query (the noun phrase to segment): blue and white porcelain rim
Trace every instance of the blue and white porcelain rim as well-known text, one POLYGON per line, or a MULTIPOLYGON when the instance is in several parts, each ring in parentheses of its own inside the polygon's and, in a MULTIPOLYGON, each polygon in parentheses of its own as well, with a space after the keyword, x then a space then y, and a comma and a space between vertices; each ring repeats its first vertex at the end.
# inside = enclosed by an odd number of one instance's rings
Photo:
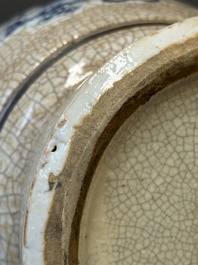
POLYGON ((9 21, 4 23, 0 28, 0 41, 4 41, 5 39, 11 35, 16 33, 20 30, 22 30, 25 26, 28 30, 28 28, 36 28, 42 26, 46 24, 52 23, 57 19, 65 18, 65 14, 70 14, 82 8, 88 1, 84 0, 58 0, 60 1, 55 1, 47 5, 40 6, 36 6, 22 13, 22 14, 15 17, 9 21), (59 12, 59 14, 56 14, 56 9, 62 7, 62 12, 59 12), (48 17, 46 20, 46 15, 48 15, 48 17))
POLYGON ((134 43, 122 51, 99 70, 87 81, 83 85, 75 97, 62 114, 56 125, 43 153, 41 164, 46 164, 37 169, 37 175, 31 198, 29 199, 27 224, 26 231, 26 248, 23 249, 23 256, 24 264, 30 265, 39 264, 44 264, 44 236, 45 226, 48 218, 48 214, 54 195, 54 191, 50 192, 46 192, 48 189, 48 178, 50 174, 57 176, 61 173, 67 158, 70 142, 76 126, 80 123, 87 114, 91 112, 94 105, 105 92, 112 87, 114 83, 120 80, 128 73, 136 69, 150 59, 171 45, 175 45, 183 42, 193 37, 198 34, 198 17, 194 17, 160 30, 158 34, 148 36, 134 43), (61 129, 58 125, 63 119, 68 121, 61 129), (57 148, 55 152, 50 152, 55 145, 57 148), (39 215, 39 222, 37 221, 39 215))
POLYGON ((89 6, 92 4, 99 4, 104 3, 111 4, 109 3, 130 2, 160 2, 160 0, 60 0, 56 1, 54 1, 47 5, 40 6, 36 6, 30 9, 24 13, 15 17, 9 21, 0 26, 0 42, 5 40, 11 35, 16 33, 21 30, 25 27, 30 30, 32 28, 36 29, 36 28, 50 23, 54 23, 57 19, 59 20, 63 18, 67 15, 71 15, 71 14, 89 6), (60 11, 57 13, 57 9, 60 11), (59 9, 62 8, 62 11, 59 9))

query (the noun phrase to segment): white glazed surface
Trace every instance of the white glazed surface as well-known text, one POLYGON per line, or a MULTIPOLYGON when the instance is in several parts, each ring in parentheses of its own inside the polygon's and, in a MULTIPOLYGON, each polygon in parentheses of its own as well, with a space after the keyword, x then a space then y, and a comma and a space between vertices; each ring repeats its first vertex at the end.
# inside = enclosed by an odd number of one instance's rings
POLYGON ((122 78, 126 73, 135 69, 149 59, 167 47, 173 44, 180 43, 192 37, 198 33, 198 18, 192 18, 159 31, 159 33, 152 36, 145 37, 127 48, 120 53, 109 62, 102 67, 97 73, 84 84, 62 115, 56 126, 44 152, 43 159, 44 166, 38 169, 37 174, 35 177, 36 182, 32 192, 32 196, 29 202, 29 213, 27 223, 27 238, 26 247, 24 250, 24 258, 25 264, 31 265, 38 264, 43 264, 43 250, 44 242, 43 233, 48 216, 48 211, 52 201, 53 196, 47 192, 48 188, 48 177, 51 172, 55 177, 60 173, 66 160, 71 138, 74 131, 75 126, 78 125, 85 115, 91 111, 92 107, 103 93, 107 90, 112 87, 114 83, 122 78), (58 125, 64 118, 67 122, 63 127, 59 128, 58 125), (49 152, 55 145, 57 148, 55 152, 49 152), (40 222, 36 221, 39 215, 40 222))
MULTIPOLYGON (((16 182, 14 185, 14 191, 10 191, 7 186, 7 193, 24 194, 26 190, 26 181, 29 180, 31 165, 35 157, 39 156, 42 149, 41 145, 36 140, 44 137, 44 132, 48 133, 51 129, 50 124, 59 114, 58 108, 62 105, 67 103, 75 92, 76 88, 72 86, 71 81, 75 84, 81 82, 87 75, 94 72, 109 59, 133 42, 163 27, 161 26, 143 26, 141 27, 135 27, 116 32, 106 35, 101 38, 95 39, 76 49, 66 56, 62 58, 51 67, 44 72, 28 89, 28 90, 19 101, 9 116, 4 125, 1 136, 1 149, 3 157, 2 178, 1 183, 4 185, 10 175, 16 182), (70 84, 67 83, 70 79, 70 84)), ((8 212, 12 219, 12 213, 20 208, 20 204, 16 204, 17 198, 14 197, 16 208, 12 207, 12 212, 8 212)), ((1 224, 7 222, 12 228, 12 223, 2 218, 1 224)), ((7 211, 7 205, 1 207, 7 211)), ((15 216, 15 224, 19 222, 15 216)), ((9 234, 5 236, 9 239, 9 234)), ((18 242, 16 238, 14 242, 18 242)), ((46 142, 43 139, 41 141, 46 142)), ((13 260, 15 260, 12 254, 13 260)))

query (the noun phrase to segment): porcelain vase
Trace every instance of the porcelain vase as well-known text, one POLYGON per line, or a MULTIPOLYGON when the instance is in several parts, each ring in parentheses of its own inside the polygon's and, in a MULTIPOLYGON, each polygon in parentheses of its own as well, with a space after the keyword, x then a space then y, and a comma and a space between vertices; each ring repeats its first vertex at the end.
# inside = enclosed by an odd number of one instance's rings
POLYGON ((198 126, 197 121, 198 79, 198 10, 189 6, 169 0, 137 1, 104 1, 58 1, 44 7, 37 8, 15 18, 0 28, 0 56, 1 60, 0 73, 0 119, 1 123, 0 190, 0 265, 7 265, 67 265, 101 265, 114 264, 125 265, 129 264, 138 265, 178 265, 197 264, 198 222, 197 206, 198 202, 198 126))

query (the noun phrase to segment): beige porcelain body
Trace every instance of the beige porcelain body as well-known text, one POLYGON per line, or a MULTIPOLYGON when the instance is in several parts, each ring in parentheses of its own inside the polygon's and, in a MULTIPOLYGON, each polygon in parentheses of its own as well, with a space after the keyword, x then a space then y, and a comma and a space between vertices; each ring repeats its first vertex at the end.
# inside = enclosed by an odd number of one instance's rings
MULTIPOLYGON (((57 195, 55 189, 58 182, 55 176, 61 172, 64 162, 67 157, 64 148, 69 148, 69 141, 54 137, 44 149, 45 142, 53 127, 56 120, 59 119, 58 129, 63 133, 61 137, 65 137, 65 129, 68 124, 68 117, 61 116, 62 111, 73 98, 82 82, 91 75, 108 60, 130 44, 139 39, 167 25, 180 20, 197 15, 197 11, 169 1, 162 1, 158 3, 139 3, 101 4, 89 6, 79 12, 50 24, 46 27, 40 27, 35 30, 24 28, 6 40, 1 45, 1 57, 4 62, 1 67, 1 108, 5 107, 11 98, 22 88, 27 86, 27 90, 14 107, 4 124, 1 134, 1 152, 2 156, 1 171, 1 217, 0 222, 2 237, 0 244, 2 250, 0 256, 3 265, 16 263, 20 264, 19 253, 19 241, 23 240, 24 246, 24 263, 29 264, 43 264, 45 259, 46 264, 60 264, 65 257, 65 245, 61 243, 64 236, 62 228, 62 204, 57 204, 57 220, 50 229, 50 218, 48 224, 49 233, 45 233, 48 217, 54 218, 51 214, 51 206, 57 195), (56 157, 56 152, 52 152, 55 145, 61 155, 56 157), (56 236, 51 234, 57 224, 56 236), (30 195, 28 207, 26 210, 27 199, 30 195), (21 228, 21 224, 25 224, 24 232, 21 228), (49 161, 51 166, 47 169, 49 161)), ((145 48, 130 61, 127 69, 124 62, 120 56, 114 69, 108 68, 107 75, 103 75, 107 68, 101 70, 103 81, 103 89, 107 85, 116 81, 115 76, 121 78, 125 72, 119 71, 119 66, 128 71, 133 66, 143 63, 146 57, 142 61, 138 61, 142 54, 149 48, 152 53, 155 41, 145 48), (110 80, 108 75, 111 71, 110 80)), ((71 129, 76 123, 72 119, 78 113, 79 122, 85 113, 89 113, 95 101, 86 107, 87 100, 85 96, 85 100, 74 108, 71 117, 71 129)), ((87 95, 90 100, 93 94, 96 100, 101 96, 101 90, 90 82, 89 87, 83 95, 87 95)), ((62 200, 65 195, 66 185, 59 189, 62 200)), ((174 33, 167 41, 172 40, 173 45, 178 41, 174 38, 178 35, 174 33)), ((153 53, 158 53, 161 49, 157 47, 153 53)), ((143 47, 144 40, 138 44, 143 47)), ((191 31, 186 37, 190 38, 191 31)), ((78 193, 74 201, 78 200, 78 193)), ((148 57, 154 55, 149 53, 148 57)))
MULTIPOLYGON (((29 208, 29 227, 27 224, 28 234, 27 238, 34 238, 31 236, 31 227, 38 213, 34 207, 38 193, 44 193, 49 180, 52 176, 55 184, 51 194, 53 198, 52 206, 50 207, 51 199, 47 193, 45 196, 45 201, 50 208, 46 210, 46 217, 50 211, 45 238, 45 257, 47 264, 53 264, 55 258, 59 257, 60 261, 65 259, 70 264, 74 264, 78 263, 79 224, 86 194, 86 190, 89 185, 94 168, 106 145, 122 121, 141 104, 145 103, 151 96, 171 83, 198 70, 197 69, 197 18, 194 18, 167 28, 135 43, 117 56, 108 64, 103 67, 98 73, 85 83, 61 117, 54 130, 46 150, 50 150, 51 146, 56 146, 56 151, 44 156, 45 165, 40 169, 32 196, 32 203, 29 208), (63 126, 59 126, 63 120, 67 121, 63 126), (120 108, 122 115, 116 114, 120 108), (89 88, 94 85, 95 91, 89 88), (109 130, 108 124, 113 124, 109 130), (126 102, 131 98, 131 103, 126 102), (65 200, 64 204, 60 204, 63 200, 65 200), (106 132, 106 128, 111 132, 106 132), (150 48, 145 52, 146 48, 150 48), (43 192, 41 187, 44 187, 43 192), (62 254, 60 250, 62 247, 62 254)), ((37 225, 38 233, 43 230, 42 221, 40 228, 37 225)), ((44 208, 40 219, 45 218, 44 208)), ((31 256, 30 251, 27 256, 31 256)))
POLYGON ((197 174, 198 167, 197 158, 197 146, 198 140, 197 119, 198 73, 173 84, 169 87, 153 96, 149 102, 139 108, 120 128, 106 149, 95 171, 87 196, 80 227, 79 256, 80 264, 136 264, 140 265, 149 264, 158 264, 185 265, 189 263, 197 265, 197 242, 198 238, 197 227, 198 223, 197 204, 198 181, 197 174))

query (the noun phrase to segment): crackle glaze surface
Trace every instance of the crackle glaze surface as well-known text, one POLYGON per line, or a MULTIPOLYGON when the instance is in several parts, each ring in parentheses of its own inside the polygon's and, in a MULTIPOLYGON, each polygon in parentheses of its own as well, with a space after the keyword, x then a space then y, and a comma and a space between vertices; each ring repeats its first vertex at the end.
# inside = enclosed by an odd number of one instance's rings
MULTIPOLYGON (((2 63, 0 67, 0 112, 2 129, 0 139, 1 160, 0 167, 0 265, 22 264, 19 253, 23 246, 18 243, 24 241, 27 264, 43 264, 42 252, 44 247, 43 234, 46 216, 41 223, 41 230, 38 235, 34 224, 29 226, 27 234, 23 235, 23 228, 26 205, 36 166, 42 153, 44 143, 54 123, 59 117, 61 112, 76 94, 79 85, 105 63, 120 51, 135 41, 160 29, 165 26, 180 20, 197 15, 197 11, 169 1, 126 1, 126 3, 111 4, 92 1, 89 5, 87 1, 71 2, 62 0, 60 5, 68 6, 54 16, 50 17, 45 13, 46 19, 38 13, 31 14, 31 19, 24 18, 19 25, 20 27, 16 30, 13 24, 9 34, 4 32, 2 36, 9 35, 0 43, 0 56, 2 63), (34 241, 32 234, 37 234, 38 238, 34 241), (71 10, 67 9, 70 5, 71 10), (73 13, 69 11, 78 11, 73 13)), ((48 192, 49 188, 45 183, 41 190, 41 198, 39 192, 35 193, 37 198, 36 204, 38 216, 43 206, 43 216, 46 212, 46 204, 40 205, 43 198, 43 191, 48 192)), ((48 147, 45 155, 50 153, 54 147, 53 141, 48 147)), ((48 202, 53 199, 53 193, 50 193, 48 202)), ((39 165, 47 162, 42 160, 39 165)), ((75 109, 75 113, 81 110, 75 109)), ((37 220, 33 218, 30 222, 37 220)), ((53 159, 52 163, 57 162, 53 159)), ((61 171, 61 167, 57 171, 61 171)))
MULTIPOLYGON (((67 139, 71 139, 75 129, 83 118, 91 112, 91 109, 104 92, 112 87, 113 83, 119 80, 129 71, 131 71, 139 66, 148 59, 161 52, 167 47, 172 46, 173 43, 181 43, 186 41, 187 39, 196 35, 198 30, 197 27, 197 18, 181 23, 179 23, 174 26, 164 29, 159 33, 149 37, 140 40, 127 48, 102 68, 88 81, 83 85, 78 94, 72 101, 69 108, 64 111, 51 136, 43 158, 43 164, 39 169, 32 196, 32 200, 29 206, 29 212, 27 230, 27 244, 28 248, 25 249, 25 256, 30 262, 35 255, 36 255, 38 263, 42 261, 42 254, 34 247, 35 241, 37 246, 45 241, 41 233, 44 228, 43 226, 51 207, 51 202, 55 192, 53 189, 51 193, 45 193, 48 186, 48 178, 51 173, 55 178, 61 173, 70 148, 70 141, 67 139), (35 230, 35 221, 39 213, 38 205, 40 196, 43 198, 42 208, 42 214, 40 214, 40 224, 36 226, 38 230, 35 230), (61 121, 68 121, 60 127, 61 121), (50 152, 55 147, 56 145, 56 151, 50 152), (169 40, 167 41, 167 36, 169 36, 169 40), (186 31, 187 28, 192 30, 186 31), (94 90, 90 89, 94 86, 94 90), (148 48, 146 53, 146 47, 148 48)), ((110 119, 110 113, 107 114, 107 119, 110 119)), ((98 131, 96 134, 102 133, 98 131)), ((78 192, 76 188, 75 192, 78 192)))
POLYGON ((125 264, 142 265, 155 264, 162 265, 166 264, 175 265, 197 264, 198 224, 197 204, 198 182, 197 174, 198 170, 198 128, 197 124, 198 74, 172 85, 156 95, 145 105, 137 110, 118 131, 105 151, 96 171, 88 195, 81 226, 80 251, 80 264, 125 264))

